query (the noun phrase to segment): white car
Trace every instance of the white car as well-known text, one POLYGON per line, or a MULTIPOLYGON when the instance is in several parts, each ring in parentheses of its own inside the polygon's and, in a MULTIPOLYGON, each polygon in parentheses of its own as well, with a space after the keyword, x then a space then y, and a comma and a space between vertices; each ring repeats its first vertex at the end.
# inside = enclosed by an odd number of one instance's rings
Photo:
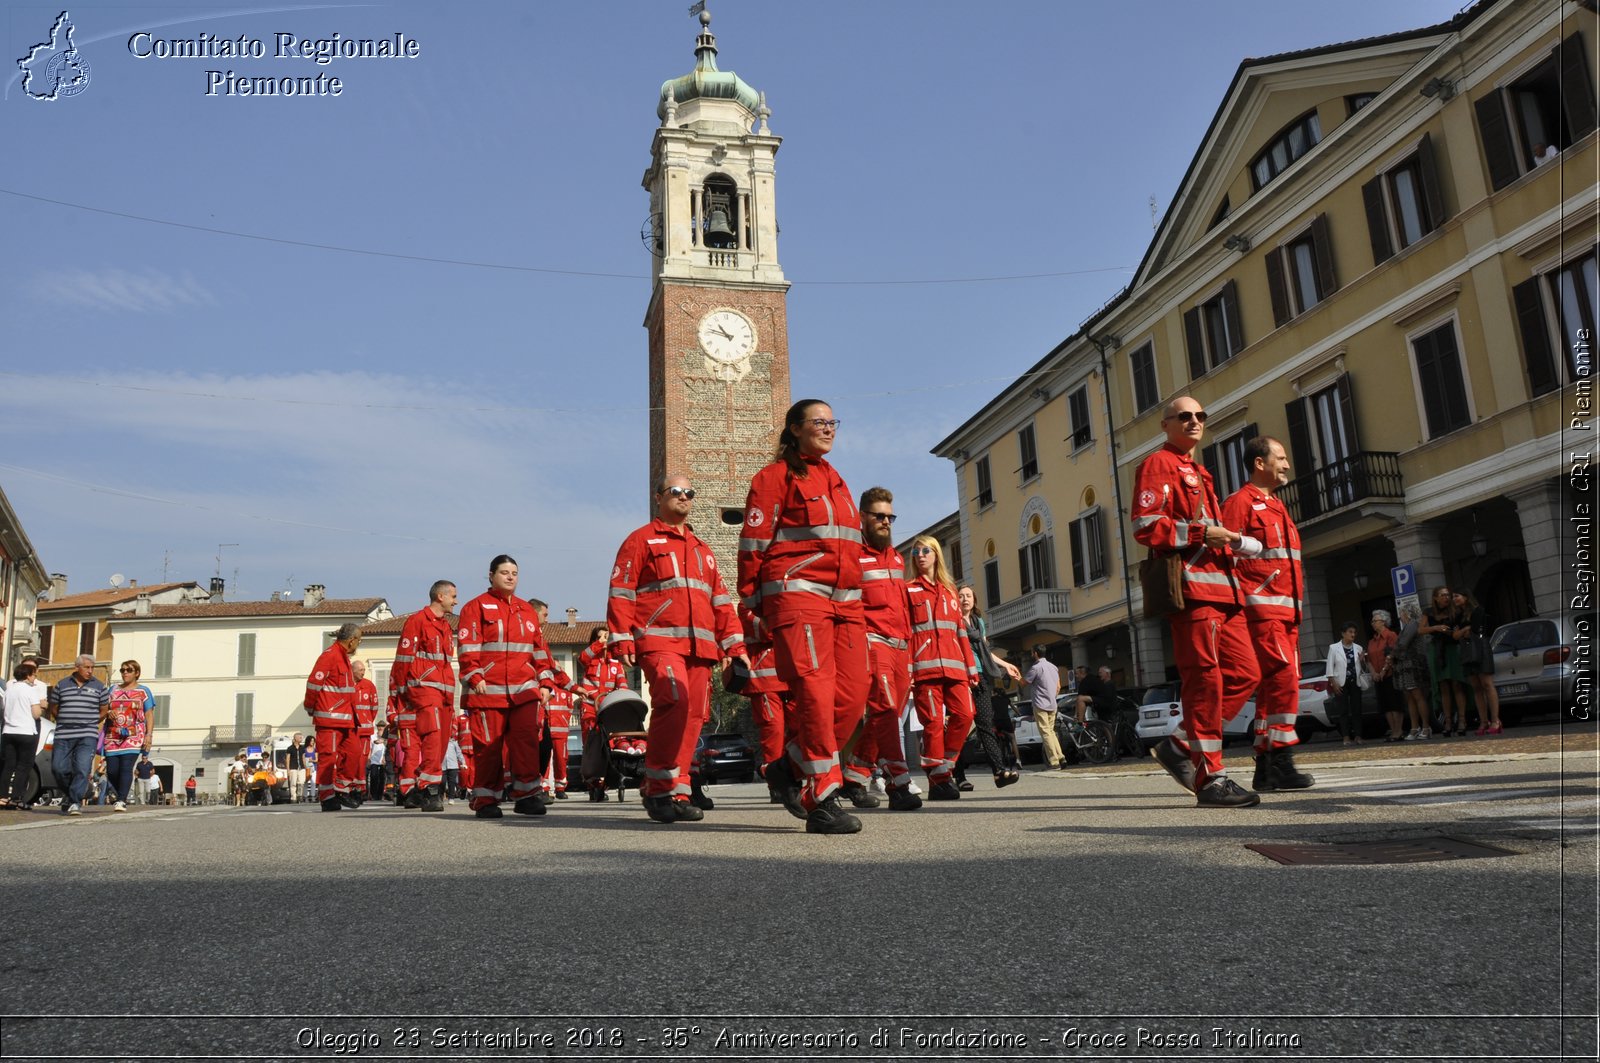
MULTIPOLYGON (((1156 745, 1175 730, 1181 718, 1182 710, 1176 683, 1149 688, 1140 707, 1140 718, 1134 730, 1147 748, 1156 745)), ((1299 722, 1297 726, 1303 740, 1315 731, 1337 729, 1329 720, 1325 704, 1328 693, 1325 675, 1325 661, 1303 661, 1299 683, 1299 722)), ((1250 740, 1256 711, 1256 704, 1253 696, 1241 708, 1236 716, 1224 724, 1224 741, 1250 740)))

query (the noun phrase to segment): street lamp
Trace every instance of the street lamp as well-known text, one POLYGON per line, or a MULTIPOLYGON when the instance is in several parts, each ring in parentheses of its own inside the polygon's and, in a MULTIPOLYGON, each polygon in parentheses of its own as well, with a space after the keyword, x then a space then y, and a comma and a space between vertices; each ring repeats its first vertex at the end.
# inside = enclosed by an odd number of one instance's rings
POLYGON ((1353 582, 1356 590, 1363 591, 1367 589, 1369 581, 1368 574, 1363 570, 1356 569, 1352 574, 1353 582))

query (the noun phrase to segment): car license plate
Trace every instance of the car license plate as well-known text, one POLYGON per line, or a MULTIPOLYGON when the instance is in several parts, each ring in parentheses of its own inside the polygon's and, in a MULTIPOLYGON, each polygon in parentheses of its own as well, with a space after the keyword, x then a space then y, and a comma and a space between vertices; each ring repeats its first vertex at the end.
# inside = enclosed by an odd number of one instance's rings
POLYGON ((1148 720, 1158 720, 1162 718, 1164 714, 1164 710, 1158 709, 1144 710, 1142 714, 1143 719, 1148 720))
POLYGON ((1529 685, 1525 683, 1516 683, 1514 684, 1497 685, 1497 690, 1500 695, 1509 695, 1526 694, 1529 690, 1529 685))

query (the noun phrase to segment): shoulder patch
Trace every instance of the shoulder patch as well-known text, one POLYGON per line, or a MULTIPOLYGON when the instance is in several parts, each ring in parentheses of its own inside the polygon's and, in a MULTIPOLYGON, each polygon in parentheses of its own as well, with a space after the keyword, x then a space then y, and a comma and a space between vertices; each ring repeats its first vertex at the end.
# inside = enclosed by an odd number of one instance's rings
POLYGON ((1149 507, 1155 505, 1156 497, 1154 491, 1146 490, 1140 493, 1137 500, 1138 505, 1142 507, 1149 507))

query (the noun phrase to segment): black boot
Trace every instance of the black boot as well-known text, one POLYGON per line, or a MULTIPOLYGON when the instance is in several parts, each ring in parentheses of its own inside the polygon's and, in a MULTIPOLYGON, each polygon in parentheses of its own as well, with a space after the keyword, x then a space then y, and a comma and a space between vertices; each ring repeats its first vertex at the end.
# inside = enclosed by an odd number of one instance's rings
POLYGON ((1274 787, 1279 790, 1297 790, 1311 788, 1314 784, 1314 776, 1299 771, 1294 763, 1291 747, 1280 747, 1269 754, 1274 787))
POLYGON ((321 810, 325 812, 333 812, 342 811, 345 806, 338 796, 334 796, 329 798, 324 799, 320 802, 321 810))
POLYGON ((517 800, 513 805, 513 812, 521 815, 534 816, 542 816, 546 814, 546 806, 540 795, 528 795, 517 800))
POLYGON ((678 821, 679 817, 678 812, 673 801, 669 796, 663 795, 643 798, 643 805, 648 816, 651 820, 662 823, 673 823, 678 821))
POLYGON ((857 808, 875 808, 880 807, 881 803, 878 796, 860 784, 854 783, 845 783, 842 788, 845 795, 852 805, 857 808))
POLYGON ((441 787, 435 785, 425 788, 422 793, 422 798, 419 808, 425 812, 442 812, 444 808, 444 799, 441 787))
POLYGON ((806 832, 816 834, 851 834, 859 832, 861 828, 860 819, 841 809, 835 796, 831 797, 809 813, 806 818, 806 832))
POLYGON ((687 801, 697 810, 713 810, 715 806, 714 800, 705 793, 701 781, 697 779, 691 779, 691 794, 687 801))
POLYGON ((789 763, 785 757, 767 764, 764 773, 770 791, 778 797, 779 801, 792 816, 799 819, 807 819, 808 815, 800 802, 800 788, 792 773, 789 763))
POLYGON ((1259 792, 1267 792, 1277 789, 1276 782, 1276 774, 1273 761, 1273 754, 1269 752, 1259 753, 1255 756, 1255 770, 1251 786, 1252 790, 1259 792))
POLYGON ((916 810, 922 807, 923 802, 921 797, 912 793, 906 786, 888 789, 888 805, 891 810, 900 811, 907 811, 916 810))

